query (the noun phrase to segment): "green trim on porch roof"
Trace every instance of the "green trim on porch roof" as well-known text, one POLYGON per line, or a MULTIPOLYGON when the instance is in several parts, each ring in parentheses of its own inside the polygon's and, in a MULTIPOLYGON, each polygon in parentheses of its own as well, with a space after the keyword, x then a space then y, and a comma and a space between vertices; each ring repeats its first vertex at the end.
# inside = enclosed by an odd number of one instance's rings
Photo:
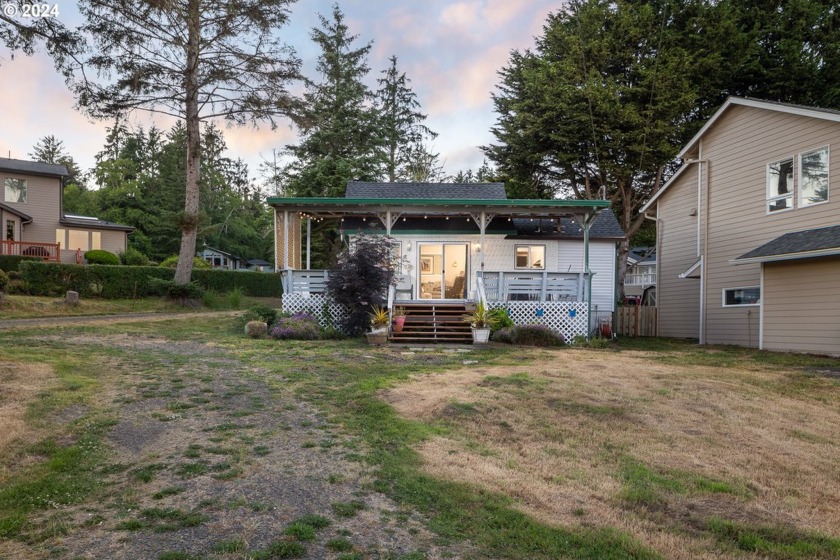
POLYGON ((527 207, 531 206, 551 208, 568 207, 593 208, 606 208, 610 206, 610 202, 606 200, 570 200, 548 199, 412 199, 408 198, 392 199, 360 199, 305 197, 295 198, 271 197, 266 200, 269 205, 314 205, 337 206, 380 206, 393 205, 416 206, 476 206, 527 207))

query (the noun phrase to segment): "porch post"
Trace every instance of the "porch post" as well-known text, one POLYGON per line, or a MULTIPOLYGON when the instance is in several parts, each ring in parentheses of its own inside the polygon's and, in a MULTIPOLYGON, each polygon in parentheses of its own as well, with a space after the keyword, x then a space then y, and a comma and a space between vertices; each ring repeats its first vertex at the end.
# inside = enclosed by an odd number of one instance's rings
POLYGON ((392 216, 391 211, 389 208, 386 212, 386 233, 389 237, 391 235, 392 221, 392 216))
POLYGON ((288 270, 289 266, 289 211, 284 209, 284 264, 284 270, 288 270))
POLYGON ((587 330, 585 335, 588 341, 590 336, 592 321, 591 314, 592 310, 591 299, 591 281, 589 241, 590 233, 590 225, 589 212, 584 213, 583 227, 584 249, 584 271, 586 278, 586 290, 587 312, 587 330))
POLYGON ((486 219, 486 212, 482 209, 480 216, 480 247, 479 251, 480 261, 480 268, 483 277, 485 265, 484 259, 485 241, 486 219))
POLYGON ((307 217, 306 248, 307 255, 306 260, 306 269, 310 271, 311 260, 310 255, 311 257, 311 218, 307 217))

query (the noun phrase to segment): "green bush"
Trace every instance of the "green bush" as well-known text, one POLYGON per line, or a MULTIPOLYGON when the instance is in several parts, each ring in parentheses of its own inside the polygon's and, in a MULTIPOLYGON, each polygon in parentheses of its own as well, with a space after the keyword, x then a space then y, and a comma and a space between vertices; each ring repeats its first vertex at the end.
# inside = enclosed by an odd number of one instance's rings
MULTIPOLYGON (((105 299, 132 298, 167 295, 167 291, 163 286, 154 284, 150 279, 174 280, 174 269, 155 267, 90 265, 86 266, 28 261, 20 264, 22 278, 32 295, 57 295, 72 289, 84 297, 99 296, 105 299)), ((192 278, 202 289, 225 293, 238 286, 245 295, 252 297, 280 297, 282 290, 279 275, 267 273, 208 270, 195 270, 192 278)))
POLYGON ((506 308, 495 308, 488 313, 491 318, 490 324, 492 332, 495 332, 501 329, 515 326, 514 323, 510 317, 506 308))
POLYGON ((125 252, 119 253, 119 257, 122 264, 128 266, 148 266, 150 262, 148 257, 138 250, 132 247, 128 247, 125 252))
POLYGON ((560 334, 543 325, 526 325, 524 326, 514 326, 502 328, 491 335, 491 340, 495 342, 506 343, 518 345, 532 346, 555 347, 562 346, 566 343, 560 334))
POLYGON ((182 305, 187 303, 190 300, 203 300, 206 293, 205 289, 196 282, 192 281, 186 284, 177 284, 172 280, 165 280, 154 278, 149 281, 155 288, 156 291, 160 292, 169 299, 179 301, 182 305))
MULTIPOLYGON (((171 268, 173 269, 177 267, 178 259, 178 255, 173 255, 168 257, 161 262, 159 266, 166 268, 171 268)), ((193 257, 193 269, 211 269, 210 264, 198 257, 193 257)))
POLYGON ((0 255, 0 269, 8 272, 18 271, 20 263, 30 261, 42 262, 42 259, 36 257, 8 255, 0 255))
POLYGON ((121 263, 120 258, 115 254, 105 250, 91 250, 84 253, 84 257, 88 264, 113 265, 120 265, 121 263))
POLYGON ((2 270, 0 270, 0 292, 4 292, 9 284, 10 282, 9 276, 2 270))

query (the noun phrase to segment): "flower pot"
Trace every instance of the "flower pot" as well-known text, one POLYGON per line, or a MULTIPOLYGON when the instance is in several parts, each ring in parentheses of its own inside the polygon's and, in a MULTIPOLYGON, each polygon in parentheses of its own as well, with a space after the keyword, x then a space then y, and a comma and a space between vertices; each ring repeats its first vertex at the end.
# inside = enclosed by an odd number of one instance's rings
POLYGON ((380 332, 372 332, 366 333, 366 337, 370 345, 383 345, 387 343, 388 334, 387 331, 382 331, 380 332))
POLYGON ((472 327, 473 341, 474 344, 484 344, 488 343, 491 330, 490 328, 478 328, 472 327))
POLYGON ((393 331, 398 333, 402 331, 404 327, 406 316, 398 316, 394 318, 393 325, 393 331))

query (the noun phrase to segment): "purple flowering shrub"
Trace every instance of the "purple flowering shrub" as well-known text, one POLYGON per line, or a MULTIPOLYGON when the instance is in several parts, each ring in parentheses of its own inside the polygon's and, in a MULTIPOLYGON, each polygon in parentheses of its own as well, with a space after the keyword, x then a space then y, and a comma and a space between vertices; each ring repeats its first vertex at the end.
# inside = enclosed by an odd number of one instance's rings
POLYGON ((527 325, 523 326, 515 326, 502 328, 494 333, 490 338, 495 342, 508 343, 517 345, 550 347, 563 346, 565 343, 563 337, 548 327, 543 325, 527 325))
POLYGON ((320 338, 321 330, 317 321, 312 315, 304 312, 295 314, 290 316, 284 316, 278 317, 271 329, 269 336, 274 339, 281 340, 314 340, 320 338))

